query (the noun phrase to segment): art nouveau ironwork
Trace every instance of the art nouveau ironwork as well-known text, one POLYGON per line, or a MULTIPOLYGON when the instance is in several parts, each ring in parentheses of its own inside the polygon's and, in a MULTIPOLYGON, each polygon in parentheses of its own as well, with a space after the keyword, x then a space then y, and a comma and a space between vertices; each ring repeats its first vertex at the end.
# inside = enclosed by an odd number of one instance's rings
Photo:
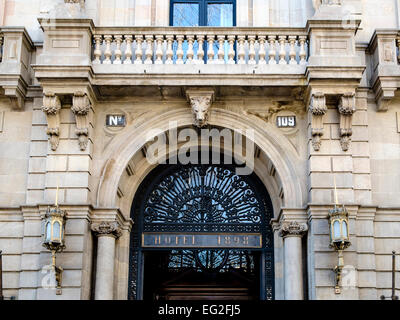
MULTIPOLYGON (((261 268, 260 282, 263 286, 261 297, 267 299, 273 299, 273 250, 272 232, 269 225, 271 217, 271 209, 270 200, 264 186, 255 175, 245 176, 236 175, 234 166, 210 165, 161 165, 152 172, 145 180, 138 191, 134 201, 132 215, 135 222, 131 245, 130 299, 140 298, 140 267, 142 251, 149 248, 143 248, 139 234, 152 232, 163 233, 177 233, 236 234, 262 234, 262 245, 260 250, 263 256, 261 268)), ((173 269, 189 267, 200 272, 207 271, 222 272, 234 267, 250 270, 252 265, 251 256, 247 250, 238 250, 232 242, 232 248, 223 250, 216 248, 185 250, 170 250, 168 266, 173 269)))

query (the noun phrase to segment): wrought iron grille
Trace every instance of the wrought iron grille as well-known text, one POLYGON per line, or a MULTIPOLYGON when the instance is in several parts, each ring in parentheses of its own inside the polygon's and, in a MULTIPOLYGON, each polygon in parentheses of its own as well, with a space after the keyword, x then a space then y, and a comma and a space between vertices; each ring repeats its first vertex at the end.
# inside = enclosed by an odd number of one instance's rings
MULTIPOLYGON (((130 274, 130 299, 141 298, 137 293, 140 292, 138 263, 142 248, 139 235, 143 232, 193 232, 226 233, 261 233, 263 237, 263 249, 265 260, 260 281, 266 284, 262 296, 266 299, 273 299, 273 238, 270 222, 272 211, 271 203, 264 186, 256 175, 240 176, 235 173, 235 167, 226 165, 160 165, 149 174, 141 185, 136 194, 132 208, 132 217, 135 223, 131 243, 130 274)), ((229 266, 229 256, 236 260, 238 256, 225 250, 202 250, 200 251, 179 251, 187 253, 180 257, 196 266, 201 266, 200 257, 219 259, 222 266, 229 266), (191 254, 193 259, 189 259, 191 254)), ((173 259, 179 259, 172 254, 173 259)))

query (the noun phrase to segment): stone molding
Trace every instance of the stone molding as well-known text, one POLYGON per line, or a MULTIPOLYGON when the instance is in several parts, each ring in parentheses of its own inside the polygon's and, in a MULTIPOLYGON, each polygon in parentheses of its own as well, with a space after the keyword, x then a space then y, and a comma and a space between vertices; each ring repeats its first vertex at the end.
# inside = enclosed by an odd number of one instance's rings
POLYGON ((283 222, 281 226, 280 232, 280 236, 284 238, 290 236, 296 236, 301 237, 308 231, 308 227, 306 223, 299 223, 296 221, 292 221, 288 222, 283 222))
POLYGON ((109 236, 113 237, 118 238, 122 235, 121 228, 120 228, 117 222, 111 222, 103 221, 98 223, 94 223, 91 225, 91 229, 98 237, 103 236, 109 236))
POLYGON ((208 123, 209 115, 209 111, 214 100, 215 92, 212 90, 208 91, 196 90, 187 90, 186 95, 191 107, 193 116, 193 123, 195 126, 200 128, 206 126, 208 123))
POLYGON ((324 134, 323 123, 323 117, 327 111, 326 100, 325 93, 317 92, 312 94, 310 105, 309 109, 312 115, 311 133, 312 137, 312 145, 315 151, 319 151, 321 146, 321 138, 324 134))
POLYGON ((89 119, 90 105, 90 101, 88 97, 85 93, 81 92, 76 92, 73 97, 73 104, 70 110, 74 113, 76 121, 76 127, 75 132, 78 137, 79 146, 81 151, 85 151, 87 147, 89 134, 89 119))
POLYGON ((60 117, 61 103, 59 97, 53 93, 45 93, 43 98, 43 102, 42 111, 46 114, 48 126, 47 130, 47 134, 49 137, 50 144, 53 151, 56 151, 59 144, 60 126, 60 117))

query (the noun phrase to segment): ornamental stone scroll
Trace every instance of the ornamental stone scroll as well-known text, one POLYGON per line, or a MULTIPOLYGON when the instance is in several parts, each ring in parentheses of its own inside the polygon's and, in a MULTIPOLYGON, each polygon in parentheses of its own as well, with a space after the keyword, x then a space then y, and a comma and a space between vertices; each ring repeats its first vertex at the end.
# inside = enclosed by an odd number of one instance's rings
POLYGON ((85 151, 87 147, 89 134, 89 119, 90 105, 90 101, 86 94, 82 92, 76 92, 73 97, 73 104, 71 109, 75 116, 76 122, 76 128, 75 132, 78 137, 79 146, 81 151, 85 151))
POLYGON ((346 93, 341 96, 339 103, 338 108, 340 115, 340 143, 343 151, 348 151, 350 145, 352 133, 352 118, 355 111, 356 110, 355 105, 355 93, 346 93))
POLYGON ((56 151, 59 144, 60 126, 60 117, 61 103, 59 97, 52 93, 45 93, 45 96, 43 98, 43 103, 42 110, 46 115, 48 126, 47 130, 47 134, 49 137, 50 146, 53 151, 56 151))
POLYGON ((326 98, 324 94, 319 92, 312 94, 311 101, 309 109, 312 115, 311 128, 312 141, 312 145, 315 151, 319 151, 321 146, 321 138, 324 134, 323 123, 323 116, 327 113, 326 98))

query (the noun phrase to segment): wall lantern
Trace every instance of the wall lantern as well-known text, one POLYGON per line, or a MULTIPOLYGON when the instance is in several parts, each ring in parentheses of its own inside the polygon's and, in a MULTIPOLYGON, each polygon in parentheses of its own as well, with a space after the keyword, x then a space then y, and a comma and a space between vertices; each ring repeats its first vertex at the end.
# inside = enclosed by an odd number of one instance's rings
POLYGON ((60 296, 61 292, 62 275, 63 269, 56 266, 56 253, 63 251, 65 248, 65 229, 66 215, 65 211, 61 210, 58 206, 56 200, 56 206, 51 208, 48 206, 45 217, 44 230, 44 235, 43 246, 50 250, 52 254, 52 270, 55 275, 56 285, 56 294, 60 296))
POLYGON ((330 247, 334 248, 338 253, 338 265, 334 269, 336 276, 335 293, 340 295, 340 283, 342 270, 344 266, 344 262, 343 251, 351 245, 349 238, 349 233, 348 212, 344 206, 340 207, 336 205, 333 210, 329 210, 329 216, 330 238, 330 247))

